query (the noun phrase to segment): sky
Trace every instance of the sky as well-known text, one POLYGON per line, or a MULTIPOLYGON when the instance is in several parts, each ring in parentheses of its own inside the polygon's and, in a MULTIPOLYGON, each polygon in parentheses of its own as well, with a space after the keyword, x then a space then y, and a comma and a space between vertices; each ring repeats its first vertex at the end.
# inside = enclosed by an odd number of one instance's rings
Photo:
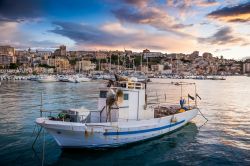
POLYGON ((11 45, 19 49, 25 49, 29 48, 42 50, 45 49, 54 49, 63 44, 66 45, 68 50, 125 50, 141 51, 146 48, 152 51, 160 51, 164 53, 191 53, 194 51, 209 52, 216 56, 223 56, 227 58, 239 59, 250 56, 250 0, 0 0, 0 45, 11 45))

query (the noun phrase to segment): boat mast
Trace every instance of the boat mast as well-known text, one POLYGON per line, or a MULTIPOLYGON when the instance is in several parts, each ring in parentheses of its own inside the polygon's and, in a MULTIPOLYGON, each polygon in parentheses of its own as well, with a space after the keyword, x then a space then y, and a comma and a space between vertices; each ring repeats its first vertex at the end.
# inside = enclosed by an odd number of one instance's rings
POLYGON ((82 63, 80 61, 79 63, 79 67, 78 65, 79 69, 79 75, 80 73, 80 63, 82 68, 82 63))
POLYGON ((110 54, 110 73, 111 71, 111 58, 112 54, 110 54))
POLYGON ((182 93, 183 95, 182 90, 182 82, 181 84, 181 99, 183 99, 183 96, 182 93))
POLYGON ((117 54, 118 58, 118 74, 119 72, 119 53, 117 54))
POLYGON ((195 88, 195 105, 197 108, 197 97, 196 84, 194 84, 195 88))
POLYGON ((147 74, 148 72, 148 56, 147 58, 147 74))
POLYGON ((142 60, 143 52, 141 55, 141 63, 140 61, 141 65, 141 72, 142 70, 142 60))
POLYGON ((99 72, 100 70, 100 66, 101 68, 100 63, 100 58, 99 61, 99 72))

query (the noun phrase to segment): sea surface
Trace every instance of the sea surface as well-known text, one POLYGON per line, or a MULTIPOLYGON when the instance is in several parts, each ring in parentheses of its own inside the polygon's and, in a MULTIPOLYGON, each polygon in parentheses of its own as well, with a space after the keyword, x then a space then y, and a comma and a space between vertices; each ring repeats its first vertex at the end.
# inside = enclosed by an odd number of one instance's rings
MULTIPOLYGON (((101 82, 96 81, 76 84, 72 83, 41 83, 30 81, 14 81, 2 82, 0 89, 0 165, 25 165, 62 165, 66 166, 85 165, 166 165, 201 165, 206 166, 223 165, 227 166, 234 165, 239 165, 241 166, 250 165, 250 77, 236 76, 238 77, 227 77, 225 81, 213 80, 188 80, 154 79, 153 82, 165 83, 169 83, 173 81, 181 81, 196 82, 197 88, 197 92, 201 98, 198 102, 200 109, 204 115, 209 121, 205 124, 206 120, 199 115, 184 127, 171 134, 167 134, 161 137, 151 140, 135 144, 113 149, 87 150, 61 150, 54 140, 46 131, 41 134, 33 149, 31 148, 38 129, 34 122, 36 118, 40 116, 41 94, 43 99, 43 109, 57 112, 62 109, 77 108, 83 106, 94 111, 97 107, 98 88, 105 85, 101 82)), ((171 102, 178 103, 182 92, 184 98, 187 94, 194 95, 193 89, 184 86, 181 92, 180 87, 169 84, 152 84, 148 87, 154 89, 153 93, 164 93, 171 102)))

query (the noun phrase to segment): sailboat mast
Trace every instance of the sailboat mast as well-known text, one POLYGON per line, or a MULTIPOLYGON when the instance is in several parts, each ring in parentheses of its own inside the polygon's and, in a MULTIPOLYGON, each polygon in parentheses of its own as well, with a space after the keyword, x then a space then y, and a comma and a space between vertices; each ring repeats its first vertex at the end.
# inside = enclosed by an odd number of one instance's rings
POLYGON ((119 53, 117 54, 118 58, 118 74, 119 72, 119 53))

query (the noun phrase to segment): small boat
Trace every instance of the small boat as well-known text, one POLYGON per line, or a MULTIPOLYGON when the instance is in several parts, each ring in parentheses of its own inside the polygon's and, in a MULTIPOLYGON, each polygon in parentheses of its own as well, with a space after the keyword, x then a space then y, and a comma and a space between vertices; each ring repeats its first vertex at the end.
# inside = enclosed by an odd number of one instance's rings
POLYGON ((40 76, 37 80, 38 82, 43 83, 55 82, 59 81, 53 76, 51 75, 47 75, 45 76, 40 76))
POLYGON ((60 75, 59 77, 58 75, 58 80, 61 82, 69 82, 69 77, 64 75, 60 75))
POLYGON ((78 78, 79 82, 87 82, 91 81, 91 79, 85 76, 79 75, 77 75, 77 80, 78 78))
POLYGON ((34 75, 31 76, 26 79, 32 81, 36 81, 40 78, 38 76, 34 75))
POLYGON ((226 78, 221 76, 222 77, 218 76, 216 76, 218 77, 214 76, 210 79, 213 80, 226 80, 226 78))
POLYGON ((74 76, 70 76, 72 77, 68 77, 68 82, 75 83, 80 83, 80 79, 79 81, 78 77, 74 76))
MULTIPOLYGON (((63 148, 107 148, 120 146, 153 138, 173 131, 183 126, 193 119, 197 114, 199 110, 197 106, 196 97, 195 98, 195 105, 183 107, 183 103, 181 106, 177 105, 157 104, 150 104, 147 98, 146 84, 141 82, 121 81, 117 82, 109 81, 113 83, 99 90, 98 109, 93 111, 85 108, 65 110, 54 117, 41 117, 36 119, 36 123, 48 131, 54 138, 59 146, 63 148)), ((170 83, 175 86, 181 86, 185 83, 179 82, 177 83, 170 83)))

